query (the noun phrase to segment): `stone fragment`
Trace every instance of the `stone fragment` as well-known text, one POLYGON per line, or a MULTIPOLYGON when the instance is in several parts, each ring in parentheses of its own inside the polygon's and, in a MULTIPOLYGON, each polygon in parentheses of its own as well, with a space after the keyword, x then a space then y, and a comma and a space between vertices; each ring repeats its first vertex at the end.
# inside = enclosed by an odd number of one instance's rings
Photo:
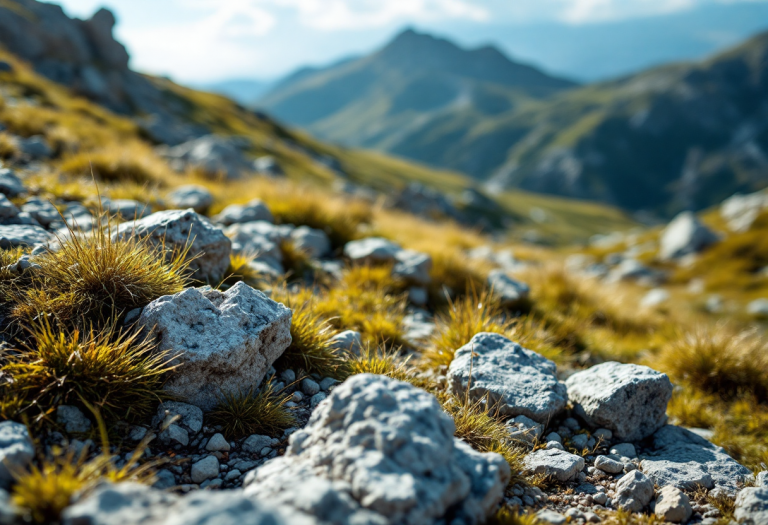
POLYGON ((568 519, 564 516, 554 511, 546 509, 543 509, 536 514, 536 518, 542 522, 546 523, 550 525, 564 525, 568 519))
POLYGON ((20 211, 4 194, 0 193, 0 219, 7 219, 15 217, 19 214, 20 211))
POLYGON ((489 273, 488 280, 488 286, 492 289, 495 296, 500 300, 503 307, 512 308, 522 306, 525 301, 529 298, 530 289, 527 284, 512 278, 507 273, 502 270, 494 270, 489 273))
POLYGON ((8 197, 15 197, 18 195, 26 193, 26 189, 19 178, 14 173, 12 170, 5 168, 0 168, 0 192, 8 197))
POLYGON ((214 455, 209 455, 193 464, 191 468, 190 475, 193 482, 198 484, 210 479, 213 479, 218 477, 220 470, 219 460, 214 455))
POLYGON ((752 316, 760 318, 768 318, 768 299, 764 298, 760 298, 750 302, 747 306, 747 313, 752 316))
POLYGON ((306 253, 311 258, 318 258, 327 256, 331 250, 331 244, 327 234, 321 230, 310 228, 306 226, 302 226, 293 230, 290 234, 290 238, 296 248, 306 253))
POLYGON ((641 512, 650 502, 654 494, 654 483, 644 474, 637 470, 635 470, 626 474, 617 482, 615 492, 614 502, 617 507, 630 512, 641 512))
POLYGON ((593 427, 603 427, 612 431, 615 439, 631 441, 636 441, 651 435, 666 422, 666 409, 672 393, 672 385, 667 375, 655 371, 645 366, 610 362, 594 366, 584 371, 574 374, 566 382, 569 400, 574 404, 575 412, 593 427))
POLYGON ((198 213, 204 213, 213 203, 213 195, 205 187, 194 185, 186 185, 177 188, 166 196, 167 202, 173 207, 179 209, 186 209, 191 208, 198 213))
POLYGON ((165 296, 152 302, 143 310, 139 323, 149 338, 157 342, 159 351, 179 352, 178 366, 171 374, 164 388, 177 398, 208 411, 217 405, 223 393, 246 392, 258 386, 271 366, 290 344, 291 311, 240 281, 225 292, 191 288, 172 296, 165 296))
POLYGON ((649 452, 641 456, 641 469, 659 486, 672 485, 684 490, 694 490, 698 485, 707 489, 719 488, 734 494, 740 483, 751 477, 751 472, 728 455, 725 450, 712 444, 703 438, 683 428, 667 425, 653 435, 653 446, 649 452))
POLYGON ((163 426, 172 422, 177 425, 186 430, 193 435, 197 434, 202 429, 203 423, 203 412, 199 407, 185 403, 172 401, 165 401, 159 405, 156 414, 153 418, 152 422, 153 426, 159 429, 163 426))
POLYGON ((616 458, 612 458, 607 456, 599 455, 595 460, 594 466, 601 471, 606 472, 610 474, 616 474, 621 473, 624 469, 624 464, 616 458))
POLYGON ((768 487, 756 487, 744 488, 738 495, 736 499, 734 517, 740 523, 748 525, 764 525, 768 524, 768 487))
POLYGON ((526 349, 499 334, 481 333, 474 336, 470 342, 456 351, 448 372, 449 386, 452 392, 462 398, 469 388, 469 397, 473 402, 487 397, 491 406, 498 406, 501 415, 509 416, 524 415, 544 425, 563 409, 567 401, 566 386, 558 380, 556 374, 556 365, 551 361, 532 351, 526 349))
POLYGON ((402 250, 396 253, 395 258, 396 262, 393 268, 392 273, 393 277, 401 279, 408 285, 425 286, 431 284, 431 277, 430 272, 432 268, 432 258, 426 254, 410 250, 402 250))
POLYGON ((562 482, 569 481, 573 479, 584 469, 585 463, 584 459, 580 456, 553 448, 536 450, 525 457, 524 462, 525 469, 534 474, 538 474, 546 476, 550 476, 562 482))
POLYGON ((637 457, 636 448, 630 443, 622 443, 614 445, 610 448, 610 453, 623 457, 633 459, 637 457))
POLYGON ((345 351, 348 351, 358 356, 363 348, 361 333, 353 330, 347 330, 336 335, 331 338, 330 342, 334 349, 345 351))
POLYGON ((383 238, 368 238, 347 243, 344 248, 344 255, 353 262, 361 264, 371 264, 394 263, 397 255, 402 249, 399 245, 383 238))
POLYGON ((106 211, 111 215, 117 215, 124 220, 131 221, 143 218, 152 213, 151 205, 130 199, 106 199, 102 198, 102 204, 106 211))
POLYGON ((34 445, 26 427, 22 424, 10 421, 0 422, 0 488, 8 490, 14 481, 13 473, 24 470, 30 463, 34 456, 34 445))
POLYGON ((53 235, 40 226, 30 225, 0 225, 0 249, 9 249, 19 247, 30 247, 36 245, 48 243, 56 239, 53 235))
POLYGON ((246 494, 279 505, 287 505, 322 522, 418 525, 443 523, 450 517, 451 523, 482 524, 495 509, 502 496, 510 474, 507 463, 498 455, 478 453, 453 436, 454 424, 431 395, 408 384, 380 376, 363 374, 354 376, 335 388, 329 398, 314 411, 307 426, 291 435, 289 447, 284 456, 277 457, 245 477, 246 494))
POLYGON ((667 485, 660 490, 657 496, 654 513, 660 518, 667 522, 678 523, 686 523, 692 515, 693 511, 688 496, 676 487, 667 485))
POLYGON ((62 426, 67 433, 83 433, 88 431, 91 427, 91 422, 77 407, 66 405, 58 405, 56 412, 57 423, 62 426))
POLYGON ((114 236, 119 239, 134 236, 142 238, 148 237, 153 244, 166 250, 169 255, 174 252, 179 253, 188 247, 187 253, 190 258, 194 257, 189 266, 194 278, 204 282, 218 283, 224 276, 230 264, 231 242, 220 229, 216 227, 206 218, 196 213, 191 209, 185 210, 171 210, 158 212, 136 221, 123 223, 118 227, 114 236))
POLYGON ((678 259, 687 255, 698 253, 719 240, 718 236, 700 222, 693 212, 683 212, 672 220, 661 235, 659 255, 661 259, 666 260, 678 259))
POLYGON ((229 205, 217 215, 212 218, 214 222, 227 226, 258 221, 274 222, 274 217, 268 207, 260 200, 256 199, 242 205, 237 204, 229 205))
POLYGON ((306 378, 301 381, 301 386, 303 393, 309 396, 312 396, 316 394, 320 391, 320 387, 317 382, 310 378, 306 378))
POLYGON ((206 445, 205 450, 212 452, 227 452, 231 450, 231 446, 221 433, 215 433, 210 439, 206 445))
POLYGON ((248 437, 243 443, 242 448, 245 452, 253 454, 259 454, 262 449, 271 445, 272 439, 268 436, 254 434, 248 437))

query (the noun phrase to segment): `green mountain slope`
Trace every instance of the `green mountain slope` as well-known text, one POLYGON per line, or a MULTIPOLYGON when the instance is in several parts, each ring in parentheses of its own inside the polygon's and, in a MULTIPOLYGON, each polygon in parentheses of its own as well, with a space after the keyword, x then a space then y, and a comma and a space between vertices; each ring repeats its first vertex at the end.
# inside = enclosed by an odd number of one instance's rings
POLYGON ((370 56, 349 60, 321 70, 303 70, 282 82, 261 100, 259 105, 278 118, 294 125, 302 126, 321 138, 352 146, 373 148, 473 174, 503 162, 492 142, 484 145, 492 160, 477 162, 473 156, 457 155, 449 148, 468 138, 466 132, 491 116, 506 112, 574 86, 572 82, 550 76, 534 68, 513 62, 494 47, 464 50, 447 41, 409 30, 403 33, 382 50, 370 56))

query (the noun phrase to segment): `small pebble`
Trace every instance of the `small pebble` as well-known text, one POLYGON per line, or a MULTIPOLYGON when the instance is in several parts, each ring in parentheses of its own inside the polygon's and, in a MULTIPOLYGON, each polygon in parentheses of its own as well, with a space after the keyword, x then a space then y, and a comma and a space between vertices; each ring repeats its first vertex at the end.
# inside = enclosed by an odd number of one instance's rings
POLYGON ((320 392, 320 387, 318 383, 312 379, 306 377, 301 383, 302 390, 305 394, 309 396, 313 396, 320 392))
POLYGON ((296 375, 294 371, 290 369, 285 369, 280 375, 280 379, 287 384, 293 383, 296 379, 296 375))

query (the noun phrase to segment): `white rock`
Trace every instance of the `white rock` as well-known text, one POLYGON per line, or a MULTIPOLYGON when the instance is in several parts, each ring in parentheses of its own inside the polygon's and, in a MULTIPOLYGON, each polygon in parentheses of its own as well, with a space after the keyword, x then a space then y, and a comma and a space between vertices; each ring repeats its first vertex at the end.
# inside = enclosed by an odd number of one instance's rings
POLYGON ((14 479, 13 473, 24 470, 30 463, 34 456, 34 446, 26 427, 22 424, 10 421, 5 421, 0 423, 0 488, 9 489, 14 479))
POLYGON ((233 204, 228 206, 220 213, 212 218, 214 222, 228 226, 239 223, 245 223, 257 221, 265 221, 270 223, 274 223, 274 218, 268 207, 261 200, 255 199, 246 204, 242 205, 233 204))
POLYGON ((361 264, 369 264, 394 263, 397 255, 402 249, 399 245, 383 238, 368 238, 363 240, 353 241, 346 244, 344 248, 344 255, 353 262, 361 264))
POLYGON ((573 454, 554 448, 536 450, 525 457, 524 462, 525 469, 531 473, 546 476, 550 476, 562 482, 568 481, 573 479, 584 469, 585 463, 584 459, 580 456, 573 454))
POLYGON ((612 431, 615 438, 619 440, 636 441, 652 434, 666 422, 666 409, 672 393, 672 385, 667 375, 639 365, 615 363, 611 362, 598 365, 572 375, 566 382, 569 400, 574 404, 574 411, 591 426, 607 428, 612 431))
POLYGON ((500 414, 507 416, 524 415, 540 423, 546 423, 564 408, 567 401, 566 386, 557 379, 556 366, 553 362, 532 351, 528 350, 498 334, 479 333, 468 344, 457 350, 448 371, 449 389, 462 399, 468 387, 470 400, 476 401, 488 397, 488 401, 493 407, 498 406, 500 414))
POLYGON ((364 374, 351 377, 342 384, 313 412, 307 427, 294 433, 285 455, 274 459, 245 477, 246 494, 279 505, 288 505, 320 522, 424 525, 442 523, 449 511, 451 519, 468 524, 483 523, 495 509, 502 496, 510 475, 507 463, 498 454, 480 454, 454 437, 454 424, 431 395, 408 384, 380 376, 364 374))
POLYGON ((612 458, 607 456, 599 455, 595 460, 594 466, 601 471, 606 472, 612 474, 616 474, 621 473, 624 469, 624 464, 616 458, 612 458))
POLYGON ((281 304, 274 302, 261 292, 239 282, 224 293, 213 290, 188 289, 173 296, 165 296, 150 303, 143 311, 139 322, 150 339, 157 341, 158 349, 182 353, 176 362, 181 365, 171 373, 164 389, 178 398, 206 410, 212 409, 218 402, 222 393, 245 392, 259 385, 271 366, 290 344, 291 311, 281 304))
POLYGON ((12 170, 5 168, 0 168, 0 193, 12 198, 18 195, 26 193, 26 189, 19 178, 15 174, 12 170))
POLYGON ((83 433, 88 431, 91 427, 91 422, 76 406, 58 405, 56 413, 57 423, 62 426, 67 433, 83 433))
POLYGON ((361 350, 363 349, 361 332, 351 330, 347 330, 332 337, 330 341, 332 347, 338 350, 347 351, 359 355, 361 350))
POLYGON ((152 213, 152 209, 148 204, 129 199, 106 199, 102 198, 102 204, 105 209, 111 215, 118 215, 124 220, 130 221, 143 218, 152 213))
POLYGON ((502 270, 494 270, 489 273, 488 280, 488 284, 492 289, 494 294, 501 302, 502 306, 511 308, 519 306, 529 298, 530 290, 529 286, 525 283, 514 279, 509 276, 502 270))
POLYGON ((654 494, 654 483, 644 474, 637 470, 635 470, 626 474, 617 482, 615 492, 614 502, 618 508, 631 512, 640 512, 649 504, 654 494))
POLYGON ((689 520, 693 513, 688 496, 676 487, 668 485, 662 488, 659 492, 657 496, 654 512, 657 516, 667 522, 678 523, 685 523, 689 520))
POLYGON ((752 525, 763 525, 768 524, 768 487, 755 487, 745 488, 741 491, 736 499, 734 516, 737 522, 752 525))
POLYGON ((323 257, 329 254, 331 250, 331 243, 326 233, 321 230, 310 228, 306 226, 302 226, 295 229, 291 232, 290 237, 295 247, 303 251, 311 258, 318 258, 323 257))
POLYGON ((231 241, 206 218, 195 213, 192 209, 157 212, 137 221, 123 223, 118 227, 115 237, 125 238, 134 235, 142 238, 147 237, 158 247, 164 246, 168 253, 181 251, 189 244, 188 257, 196 257, 190 264, 190 269, 194 272, 193 277, 199 280, 216 283, 222 279, 230 263, 231 241))
POLYGON ((213 203, 213 195, 204 187, 196 185, 185 185, 178 188, 168 194, 166 198, 168 203, 175 208, 182 209, 186 209, 191 208, 198 213, 204 213, 213 203))
POLYGON ((637 457, 636 448, 630 443, 623 443, 614 445, 610 449, 610 453, 623 457, 633 459, 637 457))
POLYGON ((764 318, 764 317, 768 317, 768 299, 764 298, 760 298, 753 301, 748 304, 747 309, 747 313, 752 316, 764 318))
POLYGON ((210 439, 206 445, 205 449, 211 452, 227 452, 231 450, 231 446, 230 445, 221 433, 215 433, 210 439))
POLYGON ((400 278, 408 285, 425 286, 431 283, 431 277, 430 272, 432 268, 432 258, 426 254, 410 250, 402 250, 396 253, 395 258, 396 262, 393 268, 392 273, 393 277, 400 278))
POLYGON ((190 474, 193 482, 199 484, 206 480, 217 478, 220 471, 220 467, 218 459, 214 455, 209 455, 202 459, 192 465, 190 474))
POLYGON ((747 195, 735 195, 723 202, 720 209, 721 216, 725 219, 730 230, 736 232, 743 232, 748 231, 761 212, 768 207, 768 193, 762 192, 759 192, 747 195))
POLYGON ((40 226, 30 225, 0 225, 0 249, 8 249, 18 247, 29 247, 40 244, 47 244, 56 239, 53 235, 40 226))
POLYGON ((541 521, 550 525, 564 525, 567 520, 565 516, 554 511, 546 509, 543 509, 536 514, 536 518, 541 521))
POLYGON ((683 212, 676 217, 667 227, 661 235, 659 257, 664 260, 678 259, 687 255, 698 253, 718 241, 719 237, 700 222, 693 212, 683 212))
POLYGON ((320 391, 320 387, 317 382, 310 378, 306 378, 301 381, 301 388, 304 394, 309 396, 313 396, 320 391))
POLYGON ((16 217, 20 211, 4 194, 0 193, 0 219, 6 219, 16 217))
POLYGON ((642 299, 639 305, 644 308, 653 308, 661 305, 665 303, 670 300, 671 294, 666 290, 661 288, 657 288, 649 291, 642 299))

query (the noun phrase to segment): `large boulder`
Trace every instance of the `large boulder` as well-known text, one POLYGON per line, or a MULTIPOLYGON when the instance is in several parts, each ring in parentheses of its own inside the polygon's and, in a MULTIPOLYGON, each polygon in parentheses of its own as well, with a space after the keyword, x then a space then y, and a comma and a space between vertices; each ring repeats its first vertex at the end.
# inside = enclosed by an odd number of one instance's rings
POLYGON ((175 208, 182 209, 192 208, 198 213, 204 213, 213 203, 213 196, 210 191, 204 187, 196 185, 186 185, 177 188, 167 195, 166 199, 169 204, 175 208))
POLYGON ((739 484, 751 477, 751 472, 728 455, 724 449, 716 446, 694 433, 680 427, 668 425, 663 427, 653 435, 652 446, 646 453, 641 455, 641 467, 648 477, 660 486, 671 485, 683 490, 692 490, 699 486, 709 489, 716 487, 731 493, 736 491, 739 484))
POLYGON ((462 398, 469 388, 469 398, 474 401, 488 397, 489 406, 498 407, 500 414, 510 416, 524 415, 540 423, 547 423, 565 407, 568 400, 566 386, 557 379, 555 363, 532 351, 524 348, 501 335, 492 333, 479 333, 468 344, 457 350, 448 371, 448 379, 451 391, 462 398))
POLYGON ((244 483, 246 494, 279 505, 289 506, 324 523, 351 524, 361 523, 415 525, 445 523, 483 523, 499 504, 510 475, 509 465, 496 453, 478 453, 453 436, 455 429, 453 422, 433 396, 409 384, 385 377, 365 374, 352 377, 334 389, 329 397, 316 408, 306 428, 293 433, 286 453, 247 475, 244 483))
POLYGON ((63 511, 62 525, 138 525, 142 524, 163 525, 312 525, 316 523, 287 508, 280 508, 270 503, 255 500, 244 495, 242 490, 219 491, 195 491, 188 495, 181 496, 132 482, 115 484, 105 483, 63 511))
POLYGON ((734 517, 740 523, 747 525, 764 525, 768 524, 768 487, 753 487, 745 488, 741 491, 736 499, 734 517))
POLYGON ((683 212, 670 222, 661 235, 659 256, 664 260, 678 259, 687 255, 698 253, 719 240, 717 235, 699 221, 695 214, 691 212, 683 212))
POLYGON ((137 221, 122 223, 114 234, 115 238, 127 238, 133 235, 142 238, 148 237, 153 244, 164 248, 169 253, 182 251, 189 245, 188 257, 193 258, 189 267, 193 272, 193 277, 201 281, 216 283, 224 277, 230 262, 231 242, 220 229, 216 227, 206 218, 198 214, 193 209, 161 211, 137 221))
POLYGON ((13 482, 14 478, 14 473, 25 469, 30 463, 34 456, 34 445, 27 429, 25 425, 10 421, 5 421, 0 424, 0 488, 5 489, 9 489, 13 482))
POLYGON ((180 365, 170 376, 165 389, 178 399, 208 410, 216 406, 223 393, 245 392, 259 385, 274 361, 279 358, 291 342, 290 328, 292 315, 289 309, 243 283, 239 282, 224 293, 218 291, 191 288, 172 296, 161 297, 148 305, 143 311, 139 321, 150 340, 157 341, 159 351, 180 352, 178 361, 180 365))
POLYGON ((40 226, 30 225, 0 225, 0 249, 6 249, 20 247, 29 247, 41 244, 48 244, 56 238, 53 235, 40 226))
POLYGON ((625 441, 638 441, 652 434, 666 423, 666 410, 673 388, 668 376, 644 366, 610 362, 598 365, 572 375, 566 382, 568 390, 568 397, 573 404, 576 413, 594 428, 605 428, 611 430, 615 439, 625 441))

